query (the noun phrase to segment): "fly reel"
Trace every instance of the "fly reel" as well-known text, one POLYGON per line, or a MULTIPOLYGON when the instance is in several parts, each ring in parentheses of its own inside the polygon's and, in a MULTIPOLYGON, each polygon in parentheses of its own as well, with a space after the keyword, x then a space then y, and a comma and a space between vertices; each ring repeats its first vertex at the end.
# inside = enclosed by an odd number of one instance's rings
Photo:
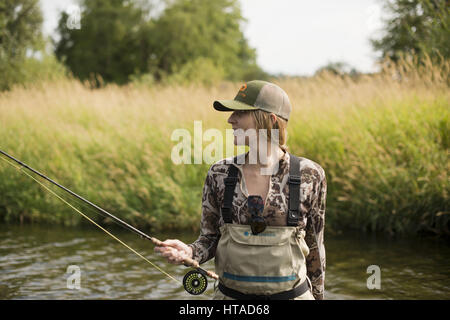
POLYGON ((208 283, 206 275, 201 272, 198 270, 192 270, 187 273, 186 274, 183 279, 183 285, 185 290, 189 293, 193 295, 200 295, 206 290, 208 283))

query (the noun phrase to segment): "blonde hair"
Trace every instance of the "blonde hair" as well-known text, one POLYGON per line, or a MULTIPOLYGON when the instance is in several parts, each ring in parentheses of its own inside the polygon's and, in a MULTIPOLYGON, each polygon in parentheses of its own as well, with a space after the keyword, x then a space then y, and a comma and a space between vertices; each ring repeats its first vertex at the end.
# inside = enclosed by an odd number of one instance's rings
POLYGON ((273 123, 270 116, 272 113, 261 110, 255 110, 251 112, 251 113, 256 123, 256 130, 263 129, 267 129, 267 136, 268 142, 272 137, 272 129, 278 129, 278 136, 279 140, 278 142, 279 146, 284 152, 288 152, 288 146, 286 145, 287 137, 287 125, 288 121, 276 115, 276 121, 273 123))

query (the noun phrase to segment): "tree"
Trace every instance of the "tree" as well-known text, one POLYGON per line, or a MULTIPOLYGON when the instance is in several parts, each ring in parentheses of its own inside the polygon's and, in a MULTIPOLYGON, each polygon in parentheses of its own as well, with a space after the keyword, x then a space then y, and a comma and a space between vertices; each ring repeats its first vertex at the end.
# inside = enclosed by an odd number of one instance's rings
POLYGON ((436 58, 441 56, 445 59, 450 59, 450 47, 447 40, 450 39, 450 12, 448 0, 393 0, 385 2, 384 7, 390 15, 389 19, 385 19, 384 36, 380 39, 371 39, 371 43, 374 49, 382 52, 382 59, 389 58, 394 61, 398 60, 402 54, 414 54, 420 57, 426 55, 432 58, 436 58))
MULTIPOLYGON (((213 81, 219 78, 224 78, 236 80, 252 78, 256 76, 264 77, 265 73, 257 66, 255 50, 250 48, 241 30, 241 25, 244 21, 237 0, 162 0, 165 8, 158 16, 152 15, 150 11, 156 0, 141 0, 137 1, 119 0, 85 0, 81 5, 81 14, 80 29, 72 29, 67 27, 68 16, 65 12, 60 18, 58 29, 61 38, 56 41, 55 53, 71 70, 74 75, 81 79, 91 79, 98 74, 106 82, 115 82, 121 84, 142 79, 152 79, 177 82, 194 81, 208 82, 208 76, 213 75, 213 81)), ((95 77, 96 84, 100 85, 101 81, 95 77)))
POLYGON ((1 0, 0 5, 0 90, 8 89, 15 83, 21 83, 24 79, 24 71, 22 67, 26 60, 27 52, 31 52, 38 47, 42 45, 42 36, 41 29, 43 18, 39 7, 38 0, 1 0))
POLYGON ((149 29, 149 22, 146 18, 147 11, 130 1, 122 0, 89 0, 81 3, 81 13, 80 28, 68 28, 67 23, 69 17, 67 13, 63 13, 59 19, 58 30, 61 39, 56 41, 55 50, 56 56, 69 67, 73 74, 82 80, 94 78, 96 86, 100 86, 102 81, 122 84, 127 82, 132 74, 145 72, 147 68, 147 62, 150 54, 149 29), (97 76, 101 77, 101 81, 97 76))
POLYGON ((190 69, 194 61, 205 61, 209 69, 212 63, 228 79, 238 80, 257 74, 263 74, 261 70, 256 63, 256 52, 248 44, 241 29, 241 24, 245 21, 241 14, 240 6, 236 0, 175 0, 166 2, 167 6, 153 26, 152 38, 154 49, 150 65, 151 71, 158 79, 190 69))
POLYGON ((319 68, 315 71, 314 76, 321 76, 330 74, 336 76, 343 78, 348 77, 355 81, 360 78, 362 74, 358 70, 347 63, 342 61, 337 61, 335 62, 329 62, 325 65, 319 68))
POLYGON ((348 63, 340 61, 336 61, 338 62, 330 62, 316 70, 315 75, 318 75, 324 72, 328 72, 332 74, 342 76, 346 74, 348 74, 352 76, 355 76, 359 74, 359 73, 355 68, 351 67, 348 63))

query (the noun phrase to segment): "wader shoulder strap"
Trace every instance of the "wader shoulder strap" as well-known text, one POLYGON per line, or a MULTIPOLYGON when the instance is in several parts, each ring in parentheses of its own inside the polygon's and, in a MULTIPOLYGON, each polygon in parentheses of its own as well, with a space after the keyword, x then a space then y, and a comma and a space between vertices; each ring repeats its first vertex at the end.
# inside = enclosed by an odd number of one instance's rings
MULTIPOLYGON (((288 184, 289 182, 289 203, 288 226, 297 226, 300 218, 299 205, 300 187, 301 181, 301 177, 297 175, 300 171, 300 159, 294 155, 290 154, 290 166, 288 184)), ((317 246, 319 245, 317 234, 311 214, 307 218, 311 224, 312 225, 317 246)), ((321 261, 320 249, 318 249, 319 261, 321 261)), ((323 266, 321 262, 320 268, 323 275, 323 266)))
POLYGON ((235 187, 238 180, 238 169, 235 165, 230 164, 228 172, 228 176, 224 180, 225 188, 224 195, 224 199, 221 210, 223 219, 225 223, 232 223, 232 204, 234 193, 235 187))
POLYGON ((299 198, 300 194, 300 190, 301 178, 299 174, 300 170, 300 159, 292 154, 288 154, 290 155, 290 165, 288 182, 289 184, 289 209, 287 221, 287 226, 297 226, 300 218, 299 205, 300 200, 299 198))

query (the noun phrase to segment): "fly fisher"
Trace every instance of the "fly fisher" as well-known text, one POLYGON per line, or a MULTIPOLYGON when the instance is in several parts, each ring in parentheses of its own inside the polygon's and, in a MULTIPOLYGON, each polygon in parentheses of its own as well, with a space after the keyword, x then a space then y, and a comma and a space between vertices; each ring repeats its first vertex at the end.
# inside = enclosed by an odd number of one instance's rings
POLYGON ((287 133, 286 128, 292 108, 287 93, 274 83, 256 80, 243 84, 233 100, 214 101, 213 106, 216 111, 231 112, 228 121, 234 131, 234 144, 248 146, 249 150, 245 153, 216 162, 208 170, 203 188, 200 236, 190 245, 176 239, 167 239, 154 248, 171 263, 180 264, 188 258, 201 264, 215 257, 215 267, 218 278, 214 291, 214 299, 234 299, 245 300, 268 299, 283 299, 308 300, 324 298, 325 263, 324 228, 327 186, 325 173, 322 167, 312 160, 289 153, 286 144, 287 133))

